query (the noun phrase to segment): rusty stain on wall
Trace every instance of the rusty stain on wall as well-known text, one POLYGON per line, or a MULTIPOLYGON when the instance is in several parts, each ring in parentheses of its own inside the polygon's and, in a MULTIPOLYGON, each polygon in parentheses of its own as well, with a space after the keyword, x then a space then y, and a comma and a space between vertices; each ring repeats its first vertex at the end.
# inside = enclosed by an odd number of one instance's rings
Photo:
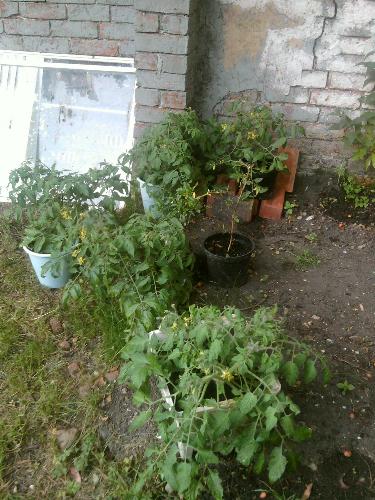
POLYGON ((303 19, 293 19, 279 12, 275 6, 271 4, 265 5, 263 7, 243 8, 240 5, 224 5, 224 68, 227 70, 234 67, 242 57, 249 56, 255 60, 261 53, 264 48, 269 30, 291 28, 303 24, 303 19))

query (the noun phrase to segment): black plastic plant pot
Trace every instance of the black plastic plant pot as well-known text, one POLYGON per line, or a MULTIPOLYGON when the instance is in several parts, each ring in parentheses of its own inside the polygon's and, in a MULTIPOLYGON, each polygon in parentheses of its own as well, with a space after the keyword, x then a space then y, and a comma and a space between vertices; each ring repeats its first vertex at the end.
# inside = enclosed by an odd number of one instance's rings
POLYGON ((209 279, 221 287, 228 288, 239 287, 247 283, 248 279, 248 270, 251 257, 255 247, 254 241, 243 235, 238 233, 233 233, 232 238, 230 233, 217 233, 208 237, 204 242, 204 250, 206 255, 209 279))

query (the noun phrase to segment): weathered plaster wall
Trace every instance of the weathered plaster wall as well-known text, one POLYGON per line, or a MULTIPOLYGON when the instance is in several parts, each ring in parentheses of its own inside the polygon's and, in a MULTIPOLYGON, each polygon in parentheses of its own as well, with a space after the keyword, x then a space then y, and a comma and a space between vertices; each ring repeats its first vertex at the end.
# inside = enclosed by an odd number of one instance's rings
POLYGON ((0 0, 0 49, 11 50, 75 54, 109 56, 134 56, 134 28, 135 12, 132 0, 36 0, 32 1, 0 0))
POLYGON ((207 0, 201 4, 200 21, 204 26, 205 73, 201 89, 195 96, 197 105, 206 116, 213 112, 226 116, 231 101, 241 99, 250 104, 263 102, 270 103, 275 110, 284 112, 288 119, 304 121, 307 137, 299 142, 309 160, 321 158, 324 163, 338 163, 345 154, 339 132, 330 131, 329 126, 336 118, 330 115, 340 108, 355 116, 359 112, 360 104, 359 99, 363 93, 364 75, 365 69, 357 64, 365 60, 365 55, 375 48, 375 0, 369 0, 251 0, 207 0))

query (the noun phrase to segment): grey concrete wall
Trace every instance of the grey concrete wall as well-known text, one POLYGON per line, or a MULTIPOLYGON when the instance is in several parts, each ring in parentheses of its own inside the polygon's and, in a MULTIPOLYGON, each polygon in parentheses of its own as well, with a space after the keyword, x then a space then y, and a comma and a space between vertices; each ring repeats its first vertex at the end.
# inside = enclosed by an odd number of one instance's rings
POLYGON ((203 83, 195 96, 196 105, 206 116, 213 113, 227 116, 230 102, 240 99, 249 104, 260 103, 270 103, 275 111, 283 111, 289 120, 301 120, 305 126, 307 138, 299 142, 305 158, 316 165, 320 159, 325 164, 338 163, 348 154, 343 148, 340 132, 330 130, 330 124, 337 119, 332 113, 342 109, 352 116, 358 115, 362 106, 359 99, 364 92, 365 68, 357 64, 365 60, 365 55, 375 48, 375 0, 255 0, 206 0, 201 2, 200 25, 204 27, 202 36, 204 68, 203 83))
POLYGON ((38 0, 32 1, 0 0, 0 49, 43 52, 108 56, 134 56, 134 26, 135 12, 132 0, 38 0))

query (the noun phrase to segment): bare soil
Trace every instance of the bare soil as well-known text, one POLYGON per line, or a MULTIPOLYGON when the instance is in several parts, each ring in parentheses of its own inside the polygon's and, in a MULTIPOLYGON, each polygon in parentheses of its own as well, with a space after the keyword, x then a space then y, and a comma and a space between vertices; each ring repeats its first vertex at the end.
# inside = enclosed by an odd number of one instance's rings
MULTIPOLYGON (((375 230, 372 213, 367 215, 367 225, 354 222, 363 219, 363 215, 344 205, 345 210, 341 211, 336 201, 334 206, 323 207, 306 203, 299 212, 278 222, 259 220, 237 228, 256 242, 256 252, 249 271, 249 281, 244 287, 225 290, 203 280, 196 287, 194 302, 236 306, 247 315, 261 305, 270 306, 277 304, 287 332, 325 355, 330 364, 333 375, 331 383, 324 387, 318 383, 292 395, 301 408, 301 420, 313 429, 313 438, 301 446, 301 467, 280 484, 287 498, 294 493, 300 499, 307 484, 313 483, 311 499, 375 499, 375 424, 374 420, 375 402, 375 309, 374 305, 375 283, 375 230), (344 396, 336 384, 346 380, 355 388, 344 396), (315 266, 310 268, 300 256, 306 251, 315 256, 315 266)), ((248 471, 240 471, 228 463, 226 478, 226 498, 258 498, 259 493, 251 493, 256 487, 268 491, 264 483, 254 480, 248 471)), ((207 235, 224 228, 220 222, 204 219, 190 226, 189 233, 193 247, 203 267, 202 246, 207 235)))

